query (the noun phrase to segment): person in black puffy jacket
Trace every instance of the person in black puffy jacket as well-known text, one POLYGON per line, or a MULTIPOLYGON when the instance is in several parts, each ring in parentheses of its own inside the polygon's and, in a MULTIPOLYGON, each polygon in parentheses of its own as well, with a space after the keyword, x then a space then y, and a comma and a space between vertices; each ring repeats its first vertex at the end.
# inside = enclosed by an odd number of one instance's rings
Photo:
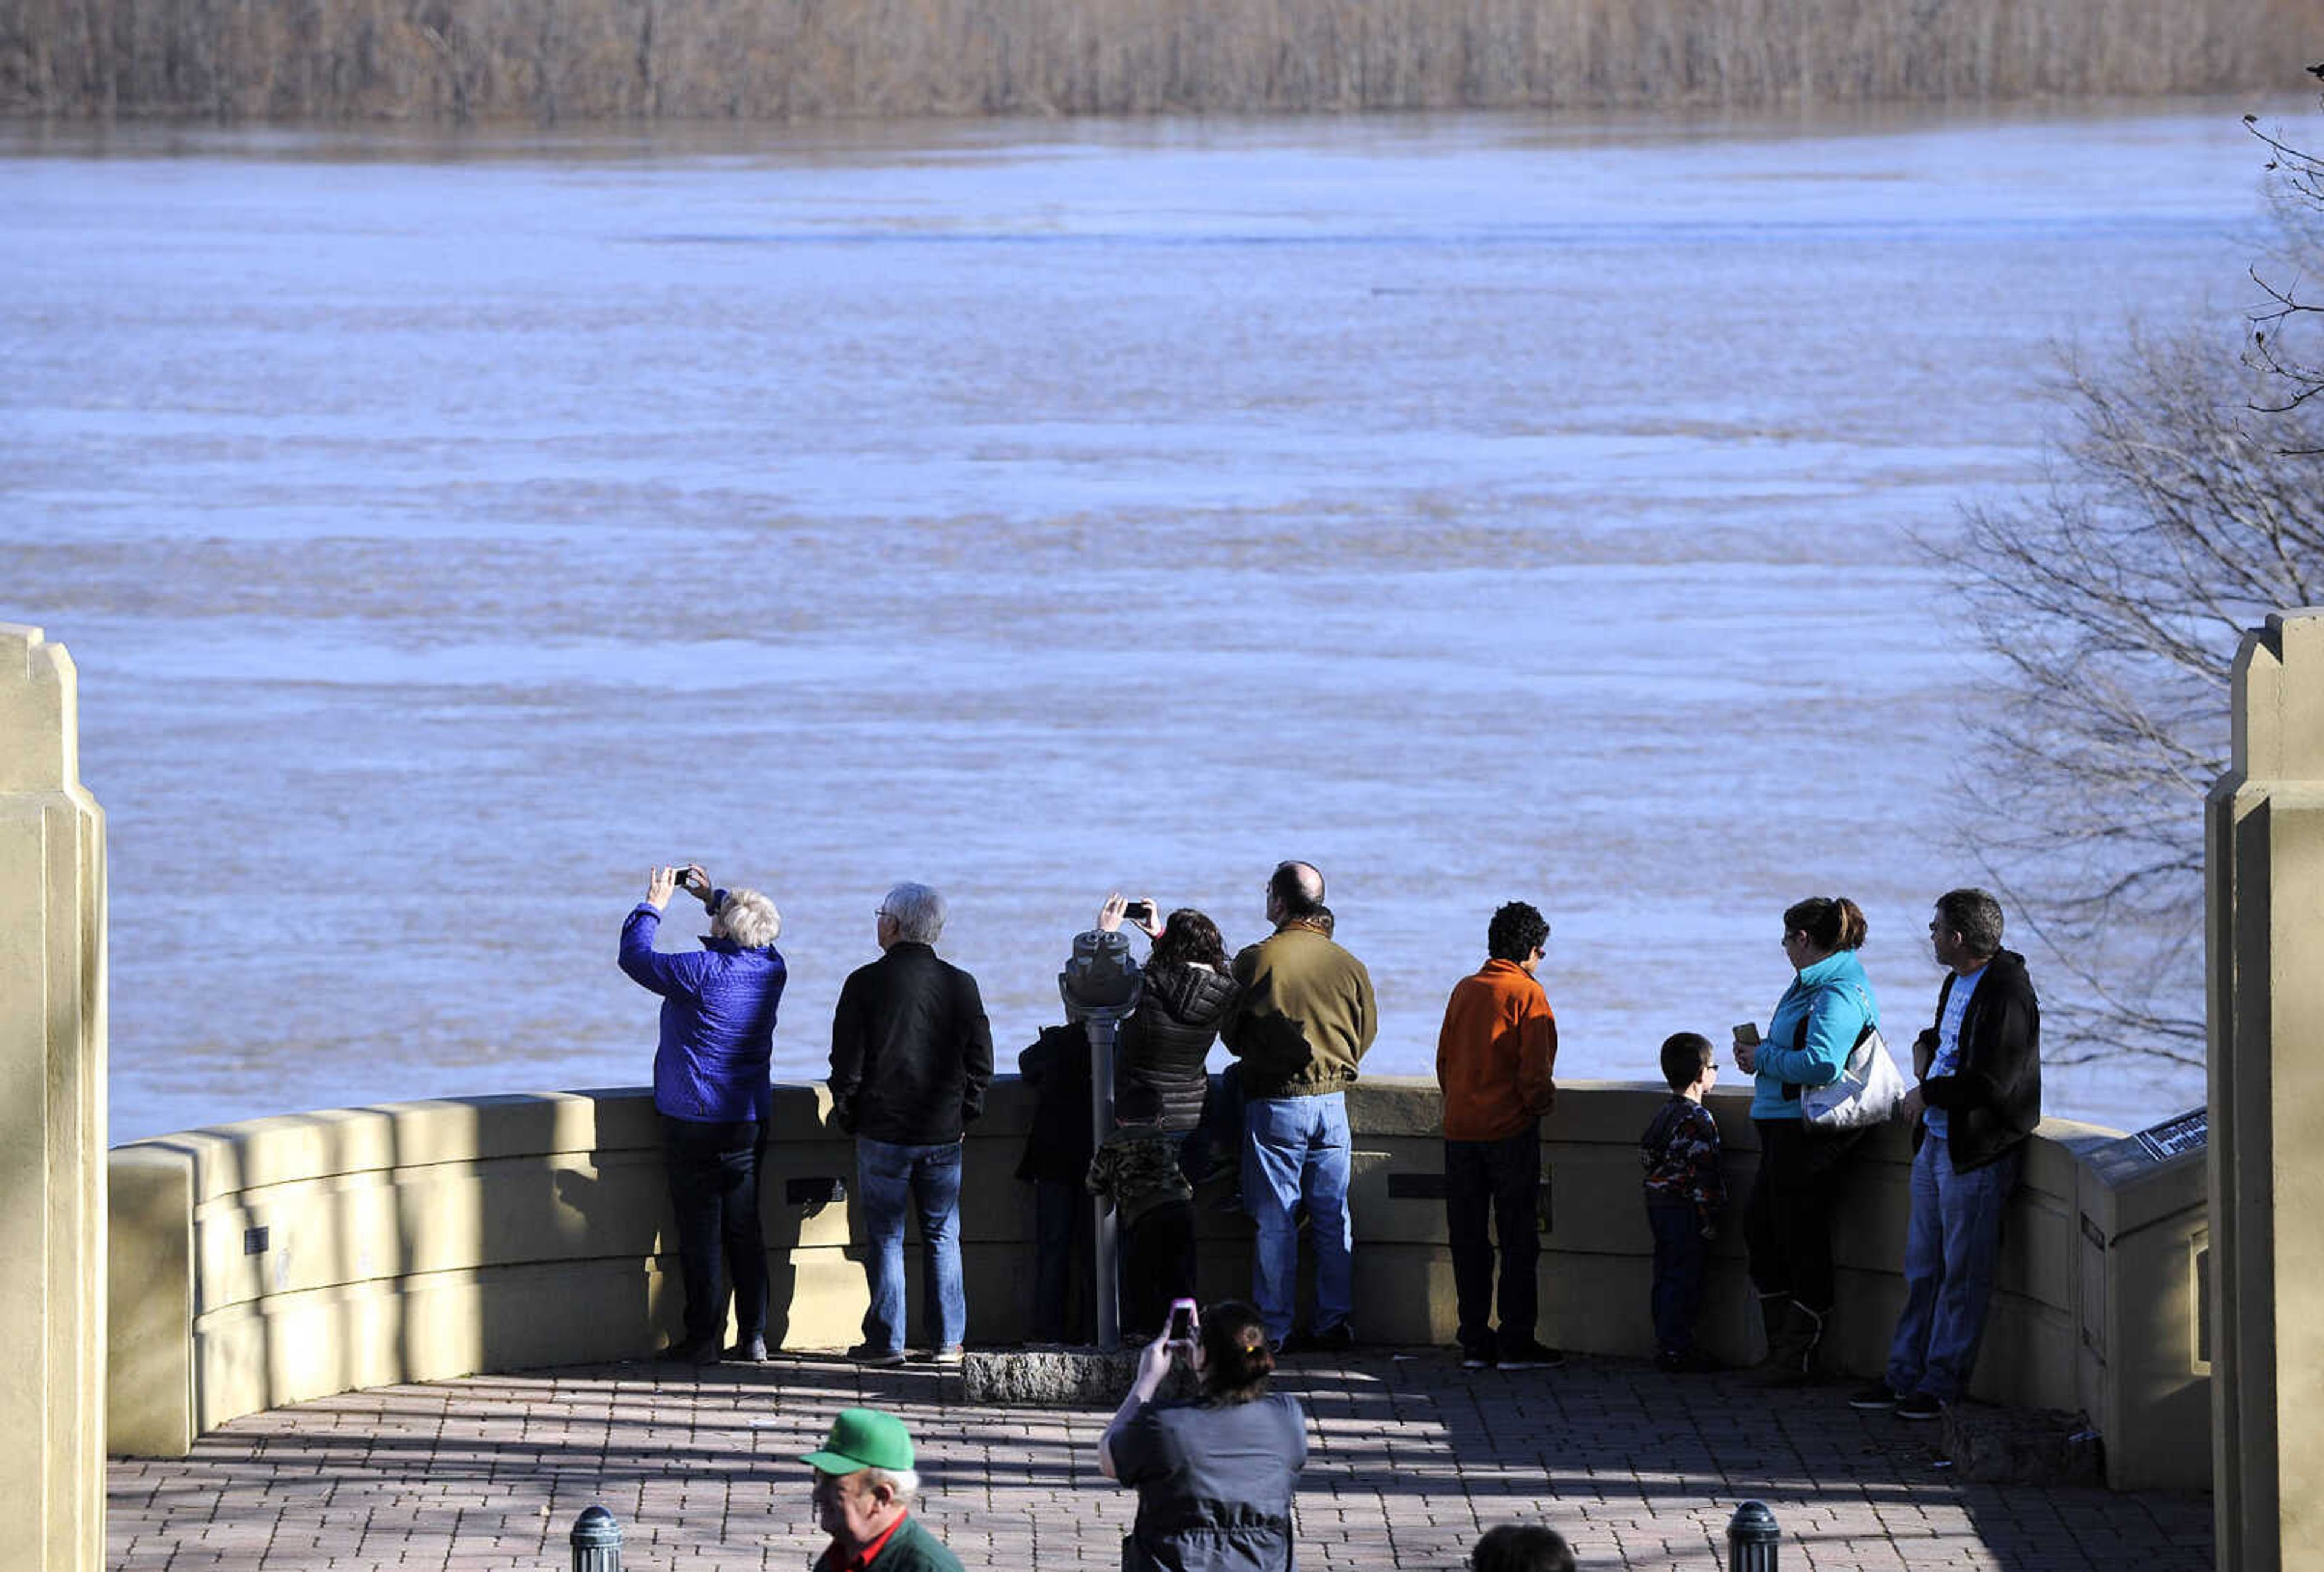
MULTIPOLYGON (((1181 1141, 1201 1123, 1208 1086, 1205 1066, 1210 1050, 1240 992, 1217 926, 1204 913, 1186 907, 1171 911, 1166 922, 1156 924, 1150 900, 1130 921, 1153 939, 1138 1010, 1123 1022, 1116 1045, 1115 1088, 1134 1083, 1149 1086, 1162 1097, 1161 1128, 1181 1141)), ((1119 892, 1111 895, 1099 913, 1098 928, 1110 932, 1120 929, 1130 906, 1119 892)))

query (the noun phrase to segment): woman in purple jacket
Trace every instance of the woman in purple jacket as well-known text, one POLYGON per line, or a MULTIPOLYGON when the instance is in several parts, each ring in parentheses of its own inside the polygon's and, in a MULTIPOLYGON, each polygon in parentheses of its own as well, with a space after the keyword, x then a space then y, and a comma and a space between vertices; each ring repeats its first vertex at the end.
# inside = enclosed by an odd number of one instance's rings
POLYGON ((622 926, 618 965, 634 982, 663 997, 654 1070, 654 1105, 662 1116, 666 1171, 676 1217, 685 1303, 684 1336, 660 1355, 666 1361, 707 1365, 720 1360, 727 1295, 720 1272, 722 1248, 734 1301, 736 1339, 724 1356, 762 1361, 769 1280, 759 1213, 759 1170, 771 1105, 769 1068, 777 1009, 786 979, 785 963, 774 946, 781 922, 772 901, 754 890, 717 890, 697 865, 652 870, 645 900, 632 910, 622 926), (713 921, 699 950, 665 954, 653 948, 662 910, 680 884, 702 900, 713 921))

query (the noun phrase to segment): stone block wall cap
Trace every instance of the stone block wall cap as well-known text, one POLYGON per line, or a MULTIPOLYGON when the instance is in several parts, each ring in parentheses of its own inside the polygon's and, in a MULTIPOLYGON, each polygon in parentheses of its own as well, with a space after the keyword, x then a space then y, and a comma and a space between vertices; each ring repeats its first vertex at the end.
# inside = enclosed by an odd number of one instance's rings
POLYGON ((40 627, 0 622, 0 793, 42 793, 78 791, 77 673, 64 646, 48 642, 40 627))
POLYGON ((2246 631, 2235 663, 2231 707, 2231 770, 2214 791, 2214 800, 2246 783, 2324 780, 2324 606, 2291 607, 2265 615, 2264 626, 2246 631))

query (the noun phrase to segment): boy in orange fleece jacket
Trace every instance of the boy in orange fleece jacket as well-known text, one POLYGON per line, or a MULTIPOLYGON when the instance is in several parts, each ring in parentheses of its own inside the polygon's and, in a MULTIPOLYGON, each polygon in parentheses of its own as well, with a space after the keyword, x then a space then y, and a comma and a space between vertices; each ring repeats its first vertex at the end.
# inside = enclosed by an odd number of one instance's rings
POLYGON ((1489 924, 1487 964, 1453 988, 1441 1029, 1436 1067, 1443 1095, 1448 1229, 1454 1271, 1462 1367, 1534 1370, 1563 1364, 1563 1354, 1537 1341, 1538 1193, 1542 1171, 1539 1120, 1554 1105, 1554 1017, 1536 976, 1550 926, 1535 906, 1517 901, 1499 907, 1489 924), (1490 1212, 1499 1247, 1499 1329, 1489 1326, 1494 1300, 1494 1251, 1486 1233, 1490 1212))

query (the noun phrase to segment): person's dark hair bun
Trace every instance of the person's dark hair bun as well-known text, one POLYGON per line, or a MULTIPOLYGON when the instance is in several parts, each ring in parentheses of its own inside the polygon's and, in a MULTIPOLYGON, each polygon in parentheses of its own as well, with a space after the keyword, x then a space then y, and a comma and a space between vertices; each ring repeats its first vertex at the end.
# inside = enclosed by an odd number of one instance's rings
POLYGON ((1242 1301, 1227 1300, 1204 1308, 1200 1332, 1204 1359, 1203 1382, 1206 1400, 1215 1403, 1241 1402, 1262 1395, 1275 1367, 1275 1358, 1262 1318, 1254 1308, 1242 1301))

